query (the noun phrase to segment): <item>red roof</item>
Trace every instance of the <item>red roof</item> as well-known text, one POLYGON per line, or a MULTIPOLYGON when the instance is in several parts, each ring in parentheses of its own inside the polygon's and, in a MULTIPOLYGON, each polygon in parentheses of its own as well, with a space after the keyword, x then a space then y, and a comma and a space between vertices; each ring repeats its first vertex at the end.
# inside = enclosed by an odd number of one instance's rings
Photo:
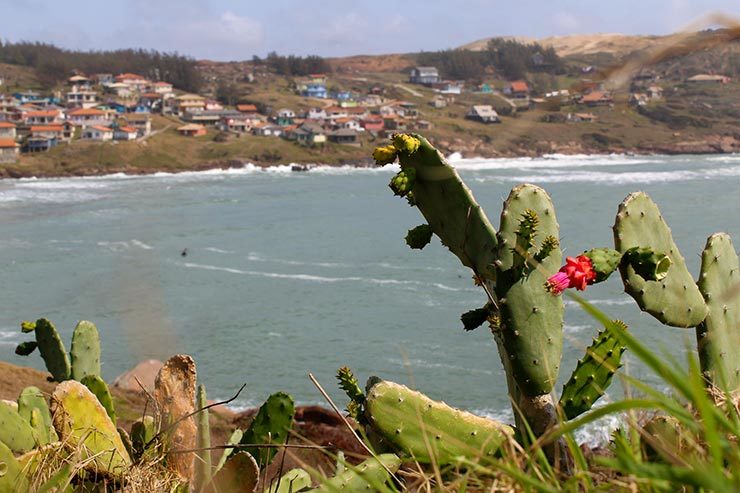
POLYGON ((57 110, 43 110, 39 111, 29 111, 25 113, 26 118, 27 117, 55 117, 59 116, 59 111, 57 110))
POLYGON ((89 128, 104 132, 112 132, 112 130, 111 128, 97 125, 94 125, 89 128))
POLYGON ((102 116, 107 113, 104 111, 92 108, 86 109, 80 108, 68 112, 68 116, 102 116))
POLYGON ((146 80, 146 78, 140 75, 131 73, 123 73, 118 75, 114 78, 117 80, 146 80))
POLYGON ((63 132, 65 128, 61 125, 41 125, 37 126, 31 126, 30 130, 32 133, 43 132, 63 132))
POLYGON ((238 104, 237 106, 236 104, 236 109, 241 112, 256 112, 258 111, 256 105, 252 104, 238 104))
POLYGON ((0 128, 15 128, 16 126, 16 125, 10 122, 0 122, 0 128))
POLYGON ((13 148, 17 147, 17 146, 16 142, 12 139, 0 139, 0 148, 13 148))
POLYGON ((161 81, 154 83, 155 86, 164 87, 172 87, 173 84, 167 82, 161 81))
POLYGON ((581 98, 581 102, 587 103, 590 102, 598 102, 598 101, 611 99, 607 93, 600 91, 594 91, 586 95, 581 98))
POLYGON ((363 114, 367 112, 367 108, 360 106, 356 106, 358 107, 352 107, 344 108, 345 111, 349 114, 363 114))
POLYGON ((156 99, 160 99, 163 97, 162 94, 156 93, 144 93, 140 96, 143 98, 156 99))
POLYGON ((529 92, 528 84, 524 81, 514 81, 510 83, 511 91, 514 92, 529 92))
POLYGON ((120 126, 118 130, 123 132, 130 133, 136 133, 137 131, 136 129, 131 127, 125 126, 121 127, 120 126))

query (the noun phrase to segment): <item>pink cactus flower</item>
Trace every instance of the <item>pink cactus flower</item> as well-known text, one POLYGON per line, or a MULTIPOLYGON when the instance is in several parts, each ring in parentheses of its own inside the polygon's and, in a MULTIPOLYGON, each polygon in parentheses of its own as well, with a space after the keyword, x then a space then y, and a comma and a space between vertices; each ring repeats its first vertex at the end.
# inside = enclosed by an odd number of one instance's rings
POLYGON ((566 257, 566 265, 561 268, 559 272, 550 277, 546 283, 546 289, 554 295, 560 295, 565 289, 574 287, 581 291, 585 290, 587 286, 593 284, 596 278, 596 272, 594 271, 592 261, 587 257, 582 255, 575 258, 571 257, 566 257))

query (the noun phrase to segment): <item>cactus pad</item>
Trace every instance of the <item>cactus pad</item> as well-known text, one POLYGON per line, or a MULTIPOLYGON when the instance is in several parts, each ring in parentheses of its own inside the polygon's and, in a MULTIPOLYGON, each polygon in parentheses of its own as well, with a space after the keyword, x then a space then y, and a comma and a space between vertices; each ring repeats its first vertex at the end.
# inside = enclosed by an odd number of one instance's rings
POLYGON ((662 280, 648 281, 638 274, 632 266, 624 262, 619 266, 626 292, 635 299, 642 310, 648 312, 664 324, 679 327, 695 327, 706 317, 707 309, 701 294, 686 266, 684 259, 674 241, 670 229, 664 220, 656 204, 644 192, 637 192, 630 195, 620 204, 613 229, 616 249, 623 254, 634 247, 650 249, 654 252, 666 255, 671 262, 668 272, 662 280))
POLYGON ((34 448, 37 444, 34 435, 34 430, 31 425, 29 420, 21 416, 16 407, 4 402, 0 402, 0 441, 6 445, 15 452, 26 452, 34 448))
POLYGON ((15 492, 24 493, 29 491, 29 484, 28 480, 24 474, 22 466, 14 456, 13 451, 2 441, 0 441, 0 463, 2 466, 2 474, 0 474, 0 492, 5 493, 15 492))
POLYGON ((542 248, 546 237, 559 237, 559 227, 551 199, 544 190, 534 185, 525 184, 514 188, 505 202, 501 218, 495 291, 498 297, 501 323, 501 337, 507 358, 513 370, 513 377, 523 392, 531 396, 549 393, 557 379, 562 351, 563 335, 563 303, 560 297, 553 296, 543 288, 549 276, 558 271, 563 258, 559 245, 548 245, 549 255, 541 260, 538 266, 532 265, 532 260, 542 248), (530 247, 528 251, 517 250, 517 245, 522 248, 522 222, 529 223, 534 212, 537 218, 536 232, 528 233, 530 247))
POLYGON ((116 425, 116 416, 115 409, 112 397, 107 385, 103 379, 99 376, 94 374, 89 374, 81 379, 81 383, 87 387, 96 397, 101 404, 105 409, 112 422, 116 425))
POLYGON ((405 238, 406 244, 413 249, 423 249, 426 245, 430 243, 433 232, 431 227, 429 225, 423 224, 409 230, 405 238))
POLYGON ((39 351, 46 365, 47 369, 52 375, 54 381, 62 382, 70 378, 71 370, 69 359, 64 344, 54 326, 49 320, 43 318, 36 321, 34 332, 39 351))
MULTIPOLYGON (((469 188, 464 184, 455 170, 427 140, 418 135, 410 136, 406 135, 414 152, 399 152, 399 158, 402 169, 415 169, 415 177, 413 189, 413 200, 437 236, 460 260, 465 265, 481 276, 492 279, 494 275, 492 264, 494 260, 497 243, 494 229, 482 209, 475 200, 469 188), (414 138, 420 144, 414 149, 414 138)), ((402 138, 396 135, 394 142, 402 138)))
MULTIPOLYGON (((234 430, 226 443, 227 446, 234 446, 238 445, 243 435, 243 431, 238 428, 234 430)), ((229 456, 231 455, 235 448, 224 448, 223 452, 215 468, 215 471, 219 471, 224 465, 229 456)))
POLYGON ((371 427, 402 453, 410 456, 420 462, 435 462, 439 464, 446 464, 454 462, 460 457, 490 456, 496 453, 504 442, 514 434, 513 430, 510 426, 455 409, 442 402, 437 402, 418 392, 396 383, 377 380, 368 390, 366 409, 366 415, 371 427))
POLYGON ((205 386, 199 385, 196 396, 197 424, 197 435, 196 446, 198 458, 196 460, 196 473, 195 477, 196 491, 200 491, 202 487, 210 482, 212 474, 211 439, 209 416, 209 410, 204 408, 208 405, 205 386))
POLYGON ((79 448, 84 459, 91 459, 91 464, 97 472, 117 476, 130 466, 131 461, 127 451, 115 426, 108 416, 104 408, 92 392, 82 384, 73 380, 68 380, 58 385, 52 395, 51 408, 54 425, 61 439, 74 448, 79 448))
POLYGON ((240 450, 248 452, 256 458, 260 464, 265 465, 270 462, 277 452, 276 448, 262 448, 252 447, 248 445, 273 444, 284 444, 292 425, 293 417, 295 413, 295 407, 292 397, 285 393, 279 392, 271 395, 260 408, 249 428, 245 431, 240 443, 240 450))
POLYGON ((702 370, 710 382, 724 390, 732 392, 740 388, 740 271, 738 258, 729 235, 721 232, 709 237, 702 255, 701 272, 698 284, 709 310, 707 317, 697 328, 698 349, 702 370))
POLYGON ((18 413, 34 428, 35 438, 38 445, 45 445, 58 439, 57 435, 54 429, 50 411, 45 398, 41 390, 36 387, 31 386, 23 389, 20 394, 18 400, 18 413))
POLYGON ((348 469, 333 478, 328 480, 321 487, 308 491, 318 493, 325 493, 341 491, 353 492, 368 491, 382 491, 382 486, 390 479, 388 470, 394 473, 399 469, 401 462, 399 458, 393 454, 381 454, 376 457, 372 457, 355 466, 348 469))
POLYGON ((25 341, 20 343, 19 343, 15 350, 15 354, 22 356, 28 356, 34 352, 38 345, 36 341, 25 341))
POLYGON ((311 486, 312 482, 310 474, 302 468, 291 469, 291 470, 284 474, 270 486, 268 493, 293 493, 305 490, 311 486))
POLYGON ((146 415, 134 422, 131 427, 131 431, 130 435, 132 448, 134 455, 137 459, 141 458, 144 454, 148 445, 154 438, 157 432, 154 418, 152 416, 146 415))
POLYGON ((620 366, 621 357, 626 348, 622 346, 618 337, 613 330, 626 330, 626 325, 616 320, 614 325, 599 332, 583 358, 578 361, 576 368, 568 381, 564 386, 559 403, 567 419, 572 419, 589 410, 593 405, 604 393, 610 384, 614 374, 620 366))
POLYGON ((93 323, 86 321, 79 321, 73 332, 70 354, 71 358, 71 376, 74 380, 81 381, 86 375, 100 375, 100 341, 98 331, 96 327, 93 323))
POLYGON ((237 452, 229 457, 224 466, 215 474, 211 483, 203 490, 207 493, 232 492, 243 492, 248 493, 256 491, 259 480, 259 468, 255 460, 249 453, 243 452, 237 452))

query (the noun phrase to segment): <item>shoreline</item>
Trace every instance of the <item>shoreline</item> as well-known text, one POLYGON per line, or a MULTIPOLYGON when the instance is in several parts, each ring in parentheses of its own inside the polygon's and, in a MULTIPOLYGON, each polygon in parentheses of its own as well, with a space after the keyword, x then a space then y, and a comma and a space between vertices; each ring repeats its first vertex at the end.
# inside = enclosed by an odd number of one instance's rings
MULTIPOLYGON (((154 176, 159 174, 163 176, 177 175, 183 173, 223 171, 224 172, 242 170, 251 168, 256 171, 267 171, 272 168, 289 167, 291 172, 306 172, 318 168, 333 168, 378 169, 371 157, 358 160, 348 160, 335 163, 303 162, 275 163, 249 159, 232 159, 201 162, 191 166, 184 166, 180 168, 162 167, 144 169, 127 164, 108 166, 90 165, 81 172, 77 170, 63 170, 55 169, 50 172, 23 173, 23 170, 14 169, 10 171, 4 167, 0 167, 0 181, 9 180, 64 178, 111 177, 118 175, 128 177, 154 176)), ((493 153, 463 152, 455 150, 446 153, 445 157, 466 160, 531 159, 546 159, 552 156, 674 156, 678 155, 695 156, 706 155, 711 156, 740 154, 740 141, 734 138, 736 144, 728 147, 713 145, 706 141, 701 145, 682 146, 673 144, 657 145, 646 148, 614 148, 604 149, 572 148, 568 147, 552 149, 552 152, 534 152, 520 153, 516 152, 493 153)))

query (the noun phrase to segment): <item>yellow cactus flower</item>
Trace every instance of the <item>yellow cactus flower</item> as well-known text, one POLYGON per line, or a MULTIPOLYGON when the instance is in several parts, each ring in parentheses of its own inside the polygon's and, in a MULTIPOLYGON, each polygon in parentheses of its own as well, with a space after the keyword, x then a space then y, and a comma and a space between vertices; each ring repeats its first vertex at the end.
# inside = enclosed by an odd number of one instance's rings
POLYGON ((400 152, 406 152, 409 154, 413 154, 419 147, 421 143, 419 139, 408 134, 395 134, 392 138, 394 147, 400 152))
POLYGON ((397 154, 397 149, 392 145, 386 145, 388 146, 377 147, 372 154, 373 158, 378 165, 384 165, 389 164, 395 161, 397 154))

